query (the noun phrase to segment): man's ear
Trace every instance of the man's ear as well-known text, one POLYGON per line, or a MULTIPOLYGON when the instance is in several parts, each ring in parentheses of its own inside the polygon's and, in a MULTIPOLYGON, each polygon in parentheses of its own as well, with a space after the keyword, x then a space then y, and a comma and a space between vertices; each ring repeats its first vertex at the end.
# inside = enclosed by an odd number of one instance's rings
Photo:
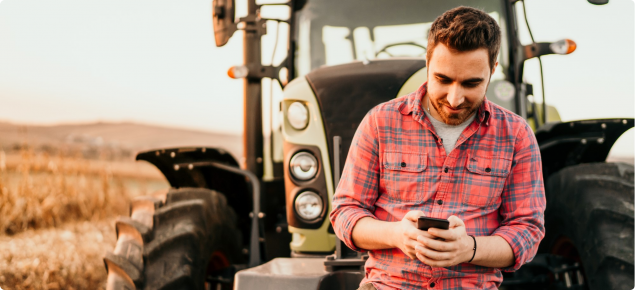
POLYGON ((498 64, 498 60, 494 65, 493 69, 492 67, 491 75, 493 75, 499 63, 498 64))

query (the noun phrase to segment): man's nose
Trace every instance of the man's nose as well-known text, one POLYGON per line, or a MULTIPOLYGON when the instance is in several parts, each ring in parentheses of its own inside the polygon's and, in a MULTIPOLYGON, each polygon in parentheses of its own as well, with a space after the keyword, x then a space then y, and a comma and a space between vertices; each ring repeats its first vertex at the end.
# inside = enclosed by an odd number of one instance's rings
POLYGON ((463 90, 460 85, 455 84, 450 87, 447 97, 447 100, 450 105, 454 108, 456 108, 460 106, 464 101, 464 97, 463 90))

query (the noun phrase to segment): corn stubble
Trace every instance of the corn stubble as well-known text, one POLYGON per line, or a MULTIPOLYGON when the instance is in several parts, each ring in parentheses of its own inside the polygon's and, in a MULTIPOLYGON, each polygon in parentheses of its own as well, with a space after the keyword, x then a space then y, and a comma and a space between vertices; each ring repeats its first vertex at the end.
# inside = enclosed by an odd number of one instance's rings
POLYGON ((45 154, 36 154, 28 150, 22 150, 14 162, 7 162, 8 158, 0 150, 0 287, 7 289, 102 289, 106 275, 101 258, 105 251, 113 249, 115 242, 114 217, 127 213, 130 199, 138 194, 148 194, 148 176, 131 176, 112 169, 106 161, 95 166, 96 161, 66 156, 51 157, 45 154))

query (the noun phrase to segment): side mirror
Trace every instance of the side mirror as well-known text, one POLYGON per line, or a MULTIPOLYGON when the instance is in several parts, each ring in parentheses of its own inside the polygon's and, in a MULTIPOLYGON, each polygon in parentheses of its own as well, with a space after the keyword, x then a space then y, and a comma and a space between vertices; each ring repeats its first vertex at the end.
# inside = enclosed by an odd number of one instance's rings
POLYGON ((610 1, 608 0, 588 0, 589 3, 596 5, 603 5, 608 3, 610 1))
POLYGON ((234 22, 235 11, 234 0, 212 0, 212 9, 213 27, 216 47, 220 47, 226 44, 230 38, 237 29, 237 26, 234 22))
POLYGON ((525 60, 545 55, 554 54, 559 54, 564 55, 569 54, 575 51, 577 46, 573 40, 567 39, 563 39, 552 43, 547 42, 545 43, 534 43, 527 45, 523 47, 524 58, 525 60))

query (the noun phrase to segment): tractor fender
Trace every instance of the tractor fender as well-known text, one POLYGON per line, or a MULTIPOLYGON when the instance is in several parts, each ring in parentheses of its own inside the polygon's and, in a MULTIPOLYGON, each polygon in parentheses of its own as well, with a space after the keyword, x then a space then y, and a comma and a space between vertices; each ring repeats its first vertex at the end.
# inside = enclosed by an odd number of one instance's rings
POLYGON ((598 162, 604 162, 617 139, 626 131, 634 126, 634 118, 621 118, 619 119, 605 119, 585 120, 566 122, 556 122, 548 123, 536 130, 535 134, 541 153, 543 169, 543 177, 546 179, 550 175, 566 167, 583 163, 598 162))
POLYGON ((184 147, 180 148, 164 148, 141 152, 137 154, 135 159, 146 161, 158 168, 173 188, 190 187, 212 188, 214 185, 200 168, 181 168, 180 164, 195 162, 208 161, 217 162, 231 166, 239 167, 237 161, 227 152, 222 149, 217 148, 199 147, 184 147))
POLYGON ((158 149, 137 153, 136 160, 146 161, 157 167, 165 177, 172 188, 182 188, 189 187, 210 189, 221 193, 226 196, 227 204, 233 208, 238 218, 238 223, 243 235, 243 245, 250 244, 252 218, 250 218, 250 214, 258 204, 254 204, 252 185, 244 175, 235 174, 235 171, 241 171, 237 162, 227 151, 218 148, 198 147, 183 147, 179 148, 158 149), (202 163, 221 164, 218 166, 196 166, 202 163), (233 166, 236 170, 222 169, 233 166))

